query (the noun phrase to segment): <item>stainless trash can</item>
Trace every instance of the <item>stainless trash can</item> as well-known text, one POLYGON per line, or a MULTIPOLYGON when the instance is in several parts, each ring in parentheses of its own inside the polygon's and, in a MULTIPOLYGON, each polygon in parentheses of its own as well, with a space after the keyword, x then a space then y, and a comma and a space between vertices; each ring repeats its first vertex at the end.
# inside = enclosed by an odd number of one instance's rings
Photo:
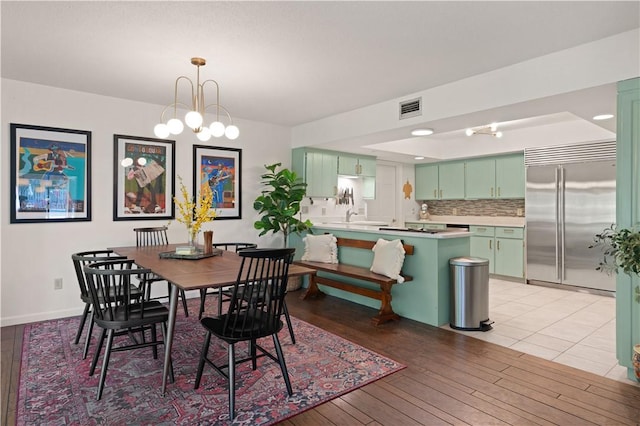
POLYGON ((489 259, 474 257, 460 257, 450 259, 451 300, 450 317, 450 324, 451 328, 462 330, 487 331, 492 328, 488 313, 489 301, 489 259))

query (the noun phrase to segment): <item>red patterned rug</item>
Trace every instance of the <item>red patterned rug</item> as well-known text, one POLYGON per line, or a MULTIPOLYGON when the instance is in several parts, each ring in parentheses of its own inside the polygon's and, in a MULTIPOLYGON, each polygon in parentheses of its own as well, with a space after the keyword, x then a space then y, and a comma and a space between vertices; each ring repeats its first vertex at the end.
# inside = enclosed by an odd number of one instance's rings
MULTIPOLYGON (((112 353, 103 396, 99 402, 95 399, 99 373, 99 367, 93 377, 87 376, 91 359, 82 360, 82 342, 74 346, 73 341, 79 322, 79 317, 30 324, 25 327, 17 411, 17 425, 118 425, 131 424, 162 425, 229 424, 227 380, 206 365, 200 389, 193 389, 200 349, 204 339, 204 330, 193 313, 197 313, 197 300, 191 299, 189 305, 190 317, 185 319, 182 309, 178 309, 173 355, 176 382, 168 384, 166 397, 161 395, 162 355, 154 361, 150 348, 112 353)), ((258 370, 252 371, 248 362, 237 367, 236 419, 233 424, 257 425, 272 424, 293 416, 404 368, 401 364, 298 319, 292 317, 297 342, 293 346, 285 326, 280 335, 294 393, 289 398, 277 363, 265 357, 259 359, 258 370)), ((226 359, 226 346, 213 339, 209 353, 226 359)), ((246 353, 246 347, 239 346, 235 355, 246 353)), ((265 339, 262 344, 271 349, 272 341, 265 339)), ((96 347, 94 340, 90 350, 91 355, 96 347)), ((96 327, 93 334, 95 339, 99 333, 96 327)), ((206 303, 216 303, 212 296, 206 303)))

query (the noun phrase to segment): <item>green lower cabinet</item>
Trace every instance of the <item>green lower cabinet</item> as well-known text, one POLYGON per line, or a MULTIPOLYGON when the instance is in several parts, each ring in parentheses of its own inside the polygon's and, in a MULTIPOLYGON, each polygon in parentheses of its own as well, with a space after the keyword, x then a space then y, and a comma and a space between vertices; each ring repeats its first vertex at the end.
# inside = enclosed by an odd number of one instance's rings
POLYGON ((523 240, 519 239, 496 238, 495 243, 496 248, 495 253, 495 265, 493 273, 508 276, 520 278, 524 278, 524 251, 523 240))
POLYGON ((524 228, 480 226, 470 226, 470 231, 474 233, 470 239, 470 252, 471 256, 489 259, 489 272, 493 274, 519 278, 524 278, 524 228))

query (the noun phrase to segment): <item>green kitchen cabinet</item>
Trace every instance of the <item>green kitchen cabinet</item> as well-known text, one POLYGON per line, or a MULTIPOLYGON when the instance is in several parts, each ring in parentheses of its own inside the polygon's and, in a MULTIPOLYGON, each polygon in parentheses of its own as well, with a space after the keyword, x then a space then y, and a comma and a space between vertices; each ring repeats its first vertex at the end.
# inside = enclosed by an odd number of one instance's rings
POLYGON ((465 166, 465 194, 467 199, 481 199, 494 198, 496 195, 496 159, 492 159, 479 158, 467 160, 465 166))
POLYGON ((337 192, 337 181, 338 177, 337 164, 337 155, 333 153, 320 151, 309 150, 297 148, 293 150, 292 157, 293 165, 293 169, 307 184, 306 196, 311 197, 318 197, 327 198, 335 196, 337 192))
POLYGON ((456 162, 440 163, 438 166, 438 183, 439 181, 438 191, 439 199, 465 199, 465 163, 462 161, 456 162))
POLYGON ((471 226, 470 230, 473 234, 470 238, 470 250, 471 256, 489 259, 489 272, 493 274, 507 276, 517 278, 524 278, 524 229, 515 227, 471 226))
POLYGON ((489 260, 489 273, 494 273, 495 262, 494 258, 495 240, 494 227, 488 226, 470 226, 469 230, 473 233, 470 238, 470 252, 471 256, 487 259, 489 260))
POLYGON ((342 175, 370 177, 375 177, 376 173, 376 157, 357 156, 338 154, 338 174, 342 175))
POLYGON ((522 154, 508 156, 500 157, 495 160, 495 172, 496 198, 525 198, 525 172, 524 159, 522 154))
POLYGON ((438 190, 439 190, 438 183, 438 175, 439 169, 437 164, 420 164, 415 166, 415 200, 434 200, 439 199, 438 190))

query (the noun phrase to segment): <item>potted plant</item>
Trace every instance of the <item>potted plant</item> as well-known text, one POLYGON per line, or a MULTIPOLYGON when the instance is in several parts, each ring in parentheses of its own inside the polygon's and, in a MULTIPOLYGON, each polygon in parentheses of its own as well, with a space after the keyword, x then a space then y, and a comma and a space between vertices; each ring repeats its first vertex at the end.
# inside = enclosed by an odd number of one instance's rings
MULTIPOLYGON (((614 224, 594 236, 594 243, 589 247, 601 247, 603 250, 603 259, 596 269, 607 273, 608 274, 616 273, 620 270, 629 275, 640 275, 640 230, 634 228, 630 229, 624 228, 618 230, 614 224)), ((636 379, 640 382, 640 344, 635 344, 632 358, 636 379)), ((634 298, 637 303, 640 303, 640 286, 636 285, 634 289, 634 298)))
MULTIPOLYGON (((270 165, 264 165, 268 172, 262 175, 262 183, 265 187, 254 202, 254 208, 263 217, 254 223, 254 228, 260 230, 260 237, 270 232, 275 233, 282 232, 284 238, 283 247, 287 247, 289 235, 293 232, 299 233, 309 229, 314 225, 308 220, 302 221, 298 216, 301 202, 305 196, 307 184, 301 181, 295 172, 285 168, 278 170, 282 163, 277 163, 270 165)), ((287 290, 291 291, 300 288, 301 284, 299 280, 290 280, 287 290)))

